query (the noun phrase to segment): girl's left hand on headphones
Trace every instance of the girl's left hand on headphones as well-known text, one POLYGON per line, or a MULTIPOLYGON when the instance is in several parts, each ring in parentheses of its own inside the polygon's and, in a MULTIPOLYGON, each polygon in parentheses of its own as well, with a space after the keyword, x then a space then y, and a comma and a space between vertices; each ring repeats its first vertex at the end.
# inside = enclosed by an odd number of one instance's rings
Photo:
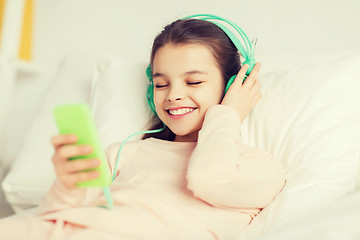
POLYGON ((260 99, 262 95, 260 91, 260 85, 257 78, 261 67, 261 63, 256 63, 256 64, 250 74, 246 79, 242 85, 242 82, 248 67, 247 63, 242 67, 238 73, 236 78, 229 88, 221 103, 223 105, 232 106, 238 113, 242 122, 247 116, 251 111, 260 99))

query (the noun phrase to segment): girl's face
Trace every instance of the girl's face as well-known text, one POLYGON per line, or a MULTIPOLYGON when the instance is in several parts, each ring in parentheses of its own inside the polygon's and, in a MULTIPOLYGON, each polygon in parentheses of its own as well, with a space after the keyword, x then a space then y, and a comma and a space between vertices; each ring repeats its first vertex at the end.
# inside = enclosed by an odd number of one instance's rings
POLYGON ((211 51, 206 47, 200 44, 191 44, 177 45, 167 44, 159 49, 154 56, 153 65, 154 97, 154 101, 157 113, 159 117, 172 131, 176 136, 174 141, 197 141, 198 133, 202 126, 206 111, 212 106, 221 103, 224 88, 224 84, 221 72, 211 51))

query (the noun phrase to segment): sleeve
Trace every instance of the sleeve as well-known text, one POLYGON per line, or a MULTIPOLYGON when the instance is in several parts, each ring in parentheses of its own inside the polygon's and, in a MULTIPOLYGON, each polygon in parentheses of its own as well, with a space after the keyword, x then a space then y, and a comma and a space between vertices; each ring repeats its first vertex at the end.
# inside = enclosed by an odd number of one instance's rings
MULTIPOLYGON (((71 208, 79 207, 83 207, 94 200, 102 194, 102 188, 78 188, 70 190, 64 187, 57 178, 54 183, 39 205, 37 215, 43 215, 49 213, 71 208)), ((105 153, 112 173, 114 158, 116 158, 116 150, 119 144, 113 144, 105 149, 105 153)))
POLYGON ((199 132, 198 141, 197 145, 190 159, 187 173, 188 187, 196 197, 214 206, 229 208, 263 208, 269 204, 282 189, 285 183, 285 172, 281 164, 268 152, 242 144, 241 139, 241 123, 240 118, 235 110, 231 106, 217 105, 212 107, 207 111, 202 128, 199 132))

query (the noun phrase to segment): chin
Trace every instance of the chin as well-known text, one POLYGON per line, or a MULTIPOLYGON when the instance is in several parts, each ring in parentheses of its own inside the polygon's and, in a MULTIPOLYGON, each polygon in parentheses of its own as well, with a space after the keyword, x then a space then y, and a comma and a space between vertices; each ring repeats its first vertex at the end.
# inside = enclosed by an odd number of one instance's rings
POLYGON ((192 133, 190 132, 185 130, 173 129, 170 128, 175 135, 183 137, 188 135, 192 133))
POLYGON ((194 135, 196 135, 196 137, 199 130, 195 130, 183 129, 178 129, 170 128, 173 133, 177 136, 182 137, 190 137, 194 135))

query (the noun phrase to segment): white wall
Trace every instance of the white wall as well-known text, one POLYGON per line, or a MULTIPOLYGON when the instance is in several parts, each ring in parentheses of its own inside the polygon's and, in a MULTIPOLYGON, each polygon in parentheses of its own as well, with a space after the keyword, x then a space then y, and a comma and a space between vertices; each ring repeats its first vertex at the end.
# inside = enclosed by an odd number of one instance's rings
POLYGON ((216 0, 167 0, 156 0, 148 1, 134 0, 130 1, 114 0, 36 0, 35 12, 34 61, 41 65, 44 70, 43 76, 38 78, 34 76, 19 76, 11 105, 12 110, 8 117, 8 126, 5 132, 0 135, 0 148, 2 161, 12 162, 21 147, 22 140, 41 100, 43 92, 53 79, 50 74, 61 57, 71 51, 109 52, 119 55, 137 57, 143 59, 148 59, 153 38, 162 28, 166 24, 178 18, 197 13, 210 13, 222 16, 237 22, 251 38, 258 37, 256 59, 263 63, 263 72, 268 72, 300 65, 311 64, 325 59, 334 57, 360 50, 359 16, 360 1, 356 0, 271 0, 216 0))
POLYGON ((35 59, 42 62, 54 61, 65 52, 80 49, 107 51, 118 54, 139 56, 147 59, 153 38, 161 29, 164 25, 176 19, 195 13, 213 13, 230 19, 238 23, 248 34, 250 38, 258 37, 258 59, 263 61, 263 66, 266 71, 283 67, 269 60, 273 57, 292 55, 294 59, 280 61, 284 67, 291 65, 292 61, 302 61, 296 59, 297 54, 302 60, 306 56, 311 62, 311 56, 339 52, 344 52, 359 49, 360 34, 358 30, 360 21, 359 13, 360 9, 360 1, 356 0, 256 0, 252 1, 236 0, 183 0, 179 1, 165 0, 142 1, 102 0, 37 0, 37 33, 35 43, 35 59))

